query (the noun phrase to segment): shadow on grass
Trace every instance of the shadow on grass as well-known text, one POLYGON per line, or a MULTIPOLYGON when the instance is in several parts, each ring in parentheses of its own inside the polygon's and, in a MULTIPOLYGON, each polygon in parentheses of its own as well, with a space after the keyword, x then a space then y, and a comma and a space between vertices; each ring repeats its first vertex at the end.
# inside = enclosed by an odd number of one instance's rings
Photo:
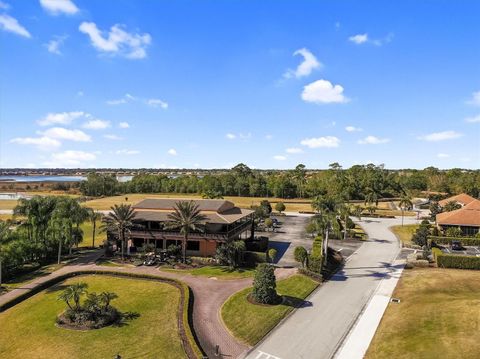
POLYGON ((311 307, 313 304, 309 301, 296 297, 285 295, 283 295, 283 300, 282 304, 288 306, 295 308, 300 308, 311 307))
POLYGON ((112 324, 112 326, 117 327, 123 327, 129 325, 129 322, 136 319, 140 317, 140 314, 137 312, 124 312, 126 313, 121 313, 121 317, 120 318, 116 323, 112 324))

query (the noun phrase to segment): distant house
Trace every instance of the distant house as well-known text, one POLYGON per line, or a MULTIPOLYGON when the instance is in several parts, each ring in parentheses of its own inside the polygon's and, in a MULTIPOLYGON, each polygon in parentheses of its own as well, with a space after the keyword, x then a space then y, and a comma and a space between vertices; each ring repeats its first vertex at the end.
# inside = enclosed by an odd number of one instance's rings
POLYGON ((476 200, 475 198, 467 194, 463 193, 456 195, 445 199, 438 202, 438 203, 440 207, 444 207, 447 203, 452 202, 456 203, 462 206, 463 207, 476 200))
MULTIPOLYGON (((187 254, 199 256, 213 256, 219 243, 233 240, 253 238, 254 234, 254 211, 236 207, 232 202, 224 200, 204 199, 206 200, 194 200, 200 211, 207 218, 202 224, 202 230, 190 233, 187 245, 187 254)), ((173 244, 180 245, 183 235, 177 230, 170 227, 168 215, 173 212, 177 203, 186 199, 145 199, 133 206, 136 215, 134 221, 135 226, 131 229, 129 247, 134 250, 148 243, 153 245, 158 249, 166 249, 173 244)))
POLYGON ((480 230, 480 201, 473 198, 467 195, 465 195, 466 197, 459 198, 458 203, 462 205, 462 201, 464 202, 469 201, 459 209, 453 211, 440 213, 436 215, 436 220, 437 224, 442 231, 444 231, 451 227, 461 228, 463 234, 467 236, 476 235, 480 230), (472 200, 468 201, 468 197, 472 198, 472 200))

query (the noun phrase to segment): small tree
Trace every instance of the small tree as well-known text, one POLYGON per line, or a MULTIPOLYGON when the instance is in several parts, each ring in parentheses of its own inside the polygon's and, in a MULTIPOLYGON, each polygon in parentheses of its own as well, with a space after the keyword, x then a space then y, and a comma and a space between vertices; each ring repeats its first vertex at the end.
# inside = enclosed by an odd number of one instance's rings
POLYGON ((277 202, 275 206, 276 211, 279 211, 277 212, 282 213, 284 210, 285 212, 286 207, 284 203, 282 202, 277 202))
POLYGON ((307 264, 308 258, 308 253, 306 249, 302 246, 297 246, 294 251, 294 257, 297 262, 301 263, 302 268, 305 268, 307 264))
POLYGON ((309 223, 307 224, 305 229, 306 233, 310 234, 313 239, 317 230, 317 226, 314 221, 309 221, 309 223))
POLYGON ((272 211, 272 207, 269 201, 267 200, 263 200, 260 202, 260 206, 263 210, 263 211, 267 217, 268 216, 270 215, 272 211))
POLYGON ((268 251, 268 256, 271 263, 274 263, 275 259, 277 255, 277 250, 274 248, 270 248, 268 251))
POLYGON ((451 227, 447 229, 445 233, 447 237, 462 237, 463 233, 460 227, 451 227))
POLYGON ((448 212, 456 210, 461 208, 462 206, 458 203, 455 201, 449 201, 448 204, 447 202, 443 208, 445 212, 448 212))
POLYGON ((253 299, 258 303, 267 304, 274 304, 278 297, 276 290, 276 278, 274 272, 274 267, 269 264, 261 263, 257 267, 253 284, 253 288, 252 295, 253 299))
POLYGON ((273 224, 273 222, 271 218, 266 218, 264 223, 265 223, 266 228, 272 228, 273 224))

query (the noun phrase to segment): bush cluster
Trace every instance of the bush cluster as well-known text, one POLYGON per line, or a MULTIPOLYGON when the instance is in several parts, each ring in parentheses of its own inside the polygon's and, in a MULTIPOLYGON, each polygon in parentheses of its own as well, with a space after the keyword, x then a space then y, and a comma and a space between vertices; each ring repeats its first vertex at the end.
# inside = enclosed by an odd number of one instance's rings
POLYGON ((464 256, 448 254, 438 253, 435 255, 438 267, 445 268, 463 269, 476 270, 480 270, 480 257, 472 256, 464 256))
POLYGON ((464 237, 449 237, 433 236, 429 236, 427 240, 431 243, 435 243, 441 245, 451 245, 452 241, 460 241, 463 245, 470 246, 480 246, 480 238, 464 237))

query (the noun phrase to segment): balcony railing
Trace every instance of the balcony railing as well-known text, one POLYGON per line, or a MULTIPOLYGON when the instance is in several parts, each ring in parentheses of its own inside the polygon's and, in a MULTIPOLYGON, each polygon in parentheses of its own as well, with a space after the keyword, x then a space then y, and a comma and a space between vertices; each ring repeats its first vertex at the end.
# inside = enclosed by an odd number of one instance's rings
MULTIPOLYGON (((225 240, 234 236, 244 231, 252 226, 252 221, 247 221, 231 229, 226 232, 193 232, 189 233, 189 239, 204 239, 225 240)), ((135 227, 131 229, 130 237, 143 238, 158 239, 164 237, 183 237, 183 235, 178 231, 159 229, 151 229, 139 227, 135 227)))

